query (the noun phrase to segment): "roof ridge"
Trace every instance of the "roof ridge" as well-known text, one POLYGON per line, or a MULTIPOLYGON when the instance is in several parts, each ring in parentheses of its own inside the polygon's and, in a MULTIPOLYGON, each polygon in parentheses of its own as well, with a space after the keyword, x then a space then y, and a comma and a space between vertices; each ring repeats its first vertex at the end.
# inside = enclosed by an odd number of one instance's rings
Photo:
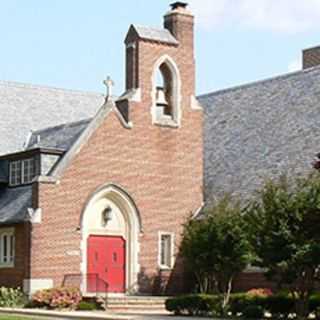
POLYGON ((270 77, 260 80, 253 81, 248 83, 242 84, 227 88, 220 89, 218 90, 203 94, 197 96, 197 98, 204 98, 229 92, 235 91, 252 87, 256 85, 278 80, 284 80, 291 77, 297 76, 301 74, 304 74, 320 70, 320 65, 313 67, 296 71, 292 72, 289 72, 282 74, 270 77))
POLYGON ((140 28, 151 29, 159 31, 166 31, 170 33, 171 34, 169 30, 165 28, 157 26, 150 26, 139 24, 132 24, 132 26, 136 28, 140 28))
POLYGON ((0 86, 15 87, 19 88, 34 89, 46 89, 54 91, 59 91, 71 93, 75 94, 88 95, 104 96, 103 93, 92 91, 81 90, 75 89, 71 89, 46 85, 37 84, 20 82, 18 81, 14 81, 0 80, 0 86))

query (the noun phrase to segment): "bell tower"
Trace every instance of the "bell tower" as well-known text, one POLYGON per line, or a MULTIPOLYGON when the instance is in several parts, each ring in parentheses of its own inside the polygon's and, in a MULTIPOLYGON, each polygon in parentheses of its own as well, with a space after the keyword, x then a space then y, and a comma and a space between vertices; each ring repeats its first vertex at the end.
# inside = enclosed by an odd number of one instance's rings
POLYGON ((171 9, 164 15, 164 23, 162 28, 154 28, 131 25, 125 40, 126 50, 126 90, 128 96, 128 92, 139 92, 139 96, 143 105, 151 111, 145 114, 151 115, 153 124, 163 125, 171 127, 180 127, 183 114, 194 104, 195 86, 194 34, 194 15, 188 10, 187 3, 181 2, 175 2, 171 4, 171 9))

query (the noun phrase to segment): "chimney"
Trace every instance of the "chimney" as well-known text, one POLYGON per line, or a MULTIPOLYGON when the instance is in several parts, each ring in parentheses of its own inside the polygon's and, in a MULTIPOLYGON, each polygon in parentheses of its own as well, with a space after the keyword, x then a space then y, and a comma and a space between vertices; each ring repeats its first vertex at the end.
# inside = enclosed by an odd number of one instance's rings
POLYGON ((175 38, 179 41, 181 46, 187 47, 189 52, 193 58, 194 41, 194 17, 192 13, 187 8, 188 4, 184 2, 175 2, 171 4, 171 9, 164 17, 164 27, 170 31, 175 38))
POLYGON ((316 47, 310 48, 303 50, 303 69, 306 69, 320 65, 320 46, 318 46, 316 47))

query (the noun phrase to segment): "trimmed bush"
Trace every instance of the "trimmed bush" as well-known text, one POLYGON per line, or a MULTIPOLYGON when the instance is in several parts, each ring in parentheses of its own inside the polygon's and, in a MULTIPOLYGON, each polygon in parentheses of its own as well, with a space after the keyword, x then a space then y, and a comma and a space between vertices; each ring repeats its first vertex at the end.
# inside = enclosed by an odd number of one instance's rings
MULTIPOLYGON (((245 318, 259 319, 262 318, 265 312, 271 313, 273 318, 286 318, 291 314, 295 312, 295 299, 289 294, 281 293, 283 294, 272 295, 260 294, 256 295, 251 292, 249 293, 237 293, 231 295, 228 310, 234 316, 241 316, 245 318)), ((218 295, 210 295, 194 294, 167 299, 166 304, 167 310, 173 312, 178 315, 198 315, 222 316, 222 297, 218 295)), ((315 294, 309 299, 310 313, 316 314, 320 320, 320 294, 315 294)))
POLYGON ((320 294, 314 294, 310 297, 309 302, 309 308, 310 312, 315 312, 319 313, 320 309, 320 294))
POLYGON ((230 300, 230 312, 234 315, 242 314, 243 313, 245 309, 249 308, 251 306, 258 306, 265 310, 267 302, 267 301, 269 297, 262 295, 261 296, 245 293, 242 293, 238 294, 232 294, 230 300))
POLYGON ((24 294, 19 287, 18 289, 11 288, 1 287, 0 290, 0 307, 21 307, 25 305, 27 300, 24 294))
POLYGON ((261 306, 257 305, 250 305, 244 309, 242 313, 242 317, 246 319, 260 319, 264 317, 264 310, 261 306))
POLYGON ((57 288, 48 289, 44 290, 40 290, 35 293, 32 298, 32 303, 39 307, 43 307, 53 309, 64 309, 62 308, 76 309, 82 299, 81 293, 78 288, 69 288, 59 287, 57 288))
POLYGON ((88 311, 99 310, 102 308, 98 306, 96 302, 90 301, 82 301, 78 304, 77 309, 77 310, 84 311, 88 311))
POLYGON ((275 295, 267 298, 265 308, 266 306, 266 310, 270 312, 273 316, 274 317, 287 317, 289 314, 294 312, 295 302, 293 298, 291 296, 287 295, 275 295))
POLYGON ((171 298, 166 300, 166 308, 168 311, 173 312, 177 315, 188 315, 192 316, 196 315, 198 316, 204 315, 215 314, 213 315, 219 314, 221 308, 222 302, 222 297, 215 295, 193 294, 195 295, 189 295, 171 298))

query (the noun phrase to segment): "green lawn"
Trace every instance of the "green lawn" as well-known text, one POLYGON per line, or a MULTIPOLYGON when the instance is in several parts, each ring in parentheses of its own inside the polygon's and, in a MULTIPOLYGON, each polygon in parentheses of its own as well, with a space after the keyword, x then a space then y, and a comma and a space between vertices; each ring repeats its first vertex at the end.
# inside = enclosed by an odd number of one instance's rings
POLYGON ((33 316, 20 316, 8 315, 0 314, 0 320, 28 320, 32 319, 39 320, 48 320, 48 318, 41 318, 33 316))

